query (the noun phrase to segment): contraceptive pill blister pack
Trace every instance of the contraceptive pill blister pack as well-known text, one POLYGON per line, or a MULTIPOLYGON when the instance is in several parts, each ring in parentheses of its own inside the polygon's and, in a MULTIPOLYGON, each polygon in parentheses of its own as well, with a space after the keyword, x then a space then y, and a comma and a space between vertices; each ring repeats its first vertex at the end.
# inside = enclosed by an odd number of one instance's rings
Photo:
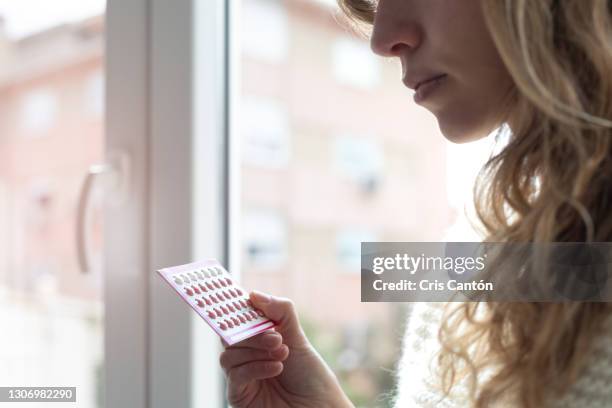
POLYGON ((268 318, 259 310, 254 308, 245 291, 237 285, 234 279, 221 265, 218 261, 213 259, 166 268, 157 271, 161 276, 208 324, 230 346, 275 326, 274 322, 268 318))

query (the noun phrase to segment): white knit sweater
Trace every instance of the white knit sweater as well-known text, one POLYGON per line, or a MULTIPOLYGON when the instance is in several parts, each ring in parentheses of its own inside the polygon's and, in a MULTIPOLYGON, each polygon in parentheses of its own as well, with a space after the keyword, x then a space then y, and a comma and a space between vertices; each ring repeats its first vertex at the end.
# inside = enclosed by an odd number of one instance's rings
MULTIPOLYGON (((433 358, 439 349, 438 335, 444 303, 414 303, 404 339, 402 356, 398 365, 398 380, 396 397, 394 402, 396 408, 461 408, 470 406, 466 396, 466 387, 459 386, 450 398, 443 398, 441 393, 435 387, 434 383, 436 376, 432 373, 435 369, 435 362, 433 358)), ((596 339, 586 369, 567 394, 553 403, 552 408, 612 408, 612 319, 608 319, 605 326, 605 333, 596 339)))

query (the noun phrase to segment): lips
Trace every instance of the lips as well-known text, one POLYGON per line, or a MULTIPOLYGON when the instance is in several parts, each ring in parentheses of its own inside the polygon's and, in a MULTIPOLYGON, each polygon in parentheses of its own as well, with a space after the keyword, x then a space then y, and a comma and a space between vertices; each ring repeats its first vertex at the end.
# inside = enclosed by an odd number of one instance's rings
POLYGON ((427 72, 429 73, 411 74, 406 73, 402 81, 407 87, 413 89, 415 92, 413 97, 416 104, 420 104, 430 97, 430 95, 434 93, 436 89, 440 87, 444 83, 447 76, 446 74, 427 72))
POLYGON ((434 81, 443 77, 447 74, 441 74, 435 73, 437 74, 425 74, 407 75, 403 78, 402 82, 409 88, 417 91, 419 87, 429 82, 434 81))
POLYGON ((445 76, 447 76, 444 74, 441 74, 437 75, 421 81, 417 83, 414 89, 414 90, 418 92, 419 88, 422 86, 427 84, 428 83, 435 81, 444 77, 445 76))

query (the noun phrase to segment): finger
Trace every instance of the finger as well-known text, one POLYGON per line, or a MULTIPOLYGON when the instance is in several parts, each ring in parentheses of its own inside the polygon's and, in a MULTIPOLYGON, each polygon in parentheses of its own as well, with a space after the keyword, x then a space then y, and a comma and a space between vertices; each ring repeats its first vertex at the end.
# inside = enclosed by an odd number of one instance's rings
POLYGON ((258 291, 254 291, 250 293, 250 299, 254 306, 262 311, 267 317, 276 322, 277 325, 276 330, 282 334, 285 342, 291 346, 297 341, 303 341, 305 337, 301 328, 294 303, 290 299, 272 296, 258 291))
POLYGON ((228 371, 228 388, 235 388, 240 387, 252 381, 261 380, 274 377, 280 374, 283 369, 283 363, 276 361, 254 361, 233 368, 228 371))
POLYGON ((282 336, 276 331, 269 330, 250 338, 246 339, 235 344, 231 346, 226 346, 226 349, 231 348, 254 348, 258 349, 271 350, 277 348, 282 344, 283 340, 282 336))
POLYGON ((250 362, 259 361, 283 361, 289 356, 289 349, 285 344, 278 348, 273 350, 266 350, 247 348, 228 349, 221 353, 219 358, 221 367, 227 372, 233 368, 250 362))

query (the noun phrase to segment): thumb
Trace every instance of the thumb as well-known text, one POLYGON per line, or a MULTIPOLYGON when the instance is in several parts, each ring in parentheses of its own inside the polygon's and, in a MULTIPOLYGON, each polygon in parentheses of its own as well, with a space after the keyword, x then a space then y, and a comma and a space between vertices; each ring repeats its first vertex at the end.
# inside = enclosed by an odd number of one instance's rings
POLYGON ((293 301, 287 298, 272 296, 262 292, 256 291, 250 292, 250 299, 254 307, 261 310, 267 317, 275 322, 276 326, 275 330, 283 336, 284 343, 290 346, 302 345, 307 342, 306 337, 299 323, 299 319, 293 301))

